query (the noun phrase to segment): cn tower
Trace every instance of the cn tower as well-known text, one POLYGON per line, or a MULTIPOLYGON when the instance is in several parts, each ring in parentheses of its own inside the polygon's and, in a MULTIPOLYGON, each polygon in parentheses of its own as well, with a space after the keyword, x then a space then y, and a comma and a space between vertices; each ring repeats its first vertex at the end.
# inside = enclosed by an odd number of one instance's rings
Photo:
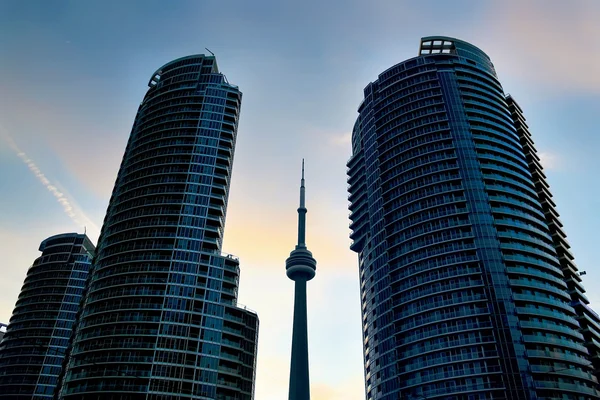
POLYGON ((312 253, 307 248, 305 242, 305 228, 307 211, 305 204, 304 159, 302 165, 302 174, 300 190, 300 205, 298 209, 298 242, 286 262, 286 275, 295 282, 295 290, 292 347, 289 390, 289 400, 310 400, 310 395, 308 353, 307 312, 307 298, 306 294, 307 282, 316 276, 316 260, 312 257, 312 253))

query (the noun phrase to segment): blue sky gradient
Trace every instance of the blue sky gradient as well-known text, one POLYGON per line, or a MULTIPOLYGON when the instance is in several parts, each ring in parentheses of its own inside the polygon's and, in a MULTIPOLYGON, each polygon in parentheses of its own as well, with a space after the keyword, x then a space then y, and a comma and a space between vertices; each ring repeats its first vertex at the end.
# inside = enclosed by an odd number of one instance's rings
POLYGON ((224 250, 241 257, 240 301, 258 312, 261 320, 256 399, 279 400, 287 396, 291 334, 293 284, 285 275, 284 261, 295 244, 296 212, 301 158, 306 158, 308 224, 307 243, 318 262, 316 278, 309 283, 309 336, 313 400, 364 400, 357 261, 349 246, 345 163, 350 155, 350 134, 364 87, 382 71, 416 54, 421 36, 446 35, 472 42, 490 55, 506 92, 511 93, 524 109, 580 269, 588 271, 583 280, 593 305, 600 307, 600 271, 597 260, 600 191, 597 176, 600 167, 597 113, 600 108, 600 3, 596 1, 516 0, 497 2, 465 1, 277 1, 32 1, 0 0, 0 253, 3 275, 0 281, 0 320, 8 321, 29 264, 35 259, 40 241, 58 232, 83 231, 83 220, 92 239, 97 238, 133 120, 152 73, 163 64, 178 57, 213 50, 221 70, 244 93, 228 213, 224 250), (52 185, 73 206, 73 217, 46 186, 52 185), (49 183, 45 184, 25 162, 34 162, 49 183))

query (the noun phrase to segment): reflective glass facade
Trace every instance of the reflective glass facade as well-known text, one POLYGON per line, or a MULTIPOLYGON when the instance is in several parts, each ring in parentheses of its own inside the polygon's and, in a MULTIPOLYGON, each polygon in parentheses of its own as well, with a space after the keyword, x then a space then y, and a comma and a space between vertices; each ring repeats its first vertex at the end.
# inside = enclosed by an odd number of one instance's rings
POLYGON ((421 40, 419 56, 391 67, 365 88, 352 138, 353 154, 348 163, 352 250, 358 253, 360 276, 364 342, 364 356, 367 399, 599 399, 598 383, 578 313, 577 292, 583 293, 576 270, 567 276, 569 254, 559 249, 562 234, 553 228, 539 173, 534 170, 535 156, 526 146, 527 135, 520 129, 512 100, 505 95, 488 56, 473 45, 448 37, 428 37, 421 40))
POLYGON ((220 254, 242 94, 236 86, 230 85, 219 72, 213 56, 196 55, 175 60, 163 66, 152 75, 147 93, 138 111, 109 205, 99 241, 98 250, 61 395, 65 399, 253 399, 258 319, 255 313, 236 305, 240 264, 236 257, 220 254))
POLYGON ((56 392, 71 341, 77 314, 79 310, 94 251, 94 247, 86 235, 72 233, 52 236, 42 242, 39 249, 42 253, 29 269, 5 335, 0 344, 0 399, 34 399, 38 400, 52 399, 56 392))

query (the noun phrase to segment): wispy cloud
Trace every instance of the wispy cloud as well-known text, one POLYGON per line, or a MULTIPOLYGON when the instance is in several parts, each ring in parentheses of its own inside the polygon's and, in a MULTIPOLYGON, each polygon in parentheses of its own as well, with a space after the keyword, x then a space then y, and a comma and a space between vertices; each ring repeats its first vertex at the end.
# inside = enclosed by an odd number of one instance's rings
POLYGON ((351 132, 340 134, 335 135, 331 135, 329 139, 330 144, 337 146, 344 146, 344 147, 350 144, 352 136, 351 132))
POLYGON ((40 169, 36 164, 25 152, 21 150, 12 137, 8 132, 1 130, 0 135, 10 148, 27 166, 30 171, 45 188, 52 194, 55 199, 62 207, 64 213, 75 223, 81 227, 89 227, 95 232, 99 232, 99 227, 79 209, 73 201, 54 184, 48 178, 40 169))
POLYGON ((501 77, 508 73, 519 78, 552 86, 554 90, 580 91, 597 93, 600 89, 600 76, 596 73, 600 67, 600 55, 597 44, 594 40, 600 33, 600 26, 597 22, 600 15, 600 3, 592 0, 576 2, 550 2, 542 0, 525 1, 517 0, 511 0, 502 2, 489 2, 487 13, 492 18, 480 18, 486 25, 484 32, 492 33, 493 40, 487 43, 483 40, 479 44, 491 55, 501 77))
POLYGON ((550 152, 545 151, 537 153, 540 158, 540 162, 545 170, 557 170, 561 169, 563 163, 561 158, 558 154, 550 152))

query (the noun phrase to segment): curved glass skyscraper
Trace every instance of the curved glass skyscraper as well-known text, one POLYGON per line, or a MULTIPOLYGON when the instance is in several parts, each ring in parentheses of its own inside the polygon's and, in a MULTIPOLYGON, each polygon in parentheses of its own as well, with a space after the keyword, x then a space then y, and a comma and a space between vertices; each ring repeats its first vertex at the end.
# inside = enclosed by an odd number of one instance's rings
POLYGON ((33 399, 39 400, 52 399, 57 392, 58 385, 70 344, 94 250, 94 246, 85 234, 68 233, 53 236, 43 241, 39 248, 42 254, 29 269, 4 338, 0 344, 0 399, 26 400, 33 399))
POLYGON ((599 399, 597 380, 575 306, 576 297, 583 293, 575 266, 563 260, 567 255, 557 247, 565 237, 550 228, 549 196, 544 197, 545 181, 541 183, 534 149, 527 147, 528 133, 517 105, 505 95, 488 56, 475 46, 451 37, 423 37, 418 56, 389 68, 365 88, 352 138, 353 155, 348 163, 352 240, 351 249, 358 253, 362 302, 366 388, 367 399, 599 399), (573 271, 567 277, 564 268, 573 271))
POLYGON ((229 84, 217 68, 216 61, 212 56, 194 55, 169 62, 151 75, 148 90, 138 110, 102 228, 96 256, 61 395, 65 399, 253 399, 258 319, 255 313, 237 306, 239 263, 236 257, 220 254, 242 94, 236 86, 229 84))

